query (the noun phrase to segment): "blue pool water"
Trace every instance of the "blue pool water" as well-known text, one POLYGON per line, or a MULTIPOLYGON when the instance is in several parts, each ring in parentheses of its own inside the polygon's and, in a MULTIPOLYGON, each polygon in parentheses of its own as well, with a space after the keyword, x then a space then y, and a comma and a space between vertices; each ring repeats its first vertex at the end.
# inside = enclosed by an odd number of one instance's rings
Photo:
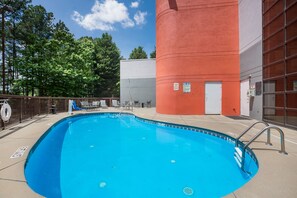
MULTIPOLYGON (((211 135, 193 131, 174 125, 169 126, 163 123, 152 122, 126 114, 89 114, 65 119, 56 124, 42 136, 31 150, 25 166, 25 176, 30 187, 36 192, 49 198, 53 197, 78 198, 86 197, 119 198, 163 198, 168 197, 172 198, 187 197, 221 197, 230 193, 239 188, 251 179, 256 173, 258 169, 257 163, 247 154, 245 168, 252 174, 246 174, 239 169, 233 157, 234 151, 234 144, 228 136, 218 137, 214 136, 215 132, 211 135)), ((211 133, 209 131, 195 128, 195 130, 211 133)))

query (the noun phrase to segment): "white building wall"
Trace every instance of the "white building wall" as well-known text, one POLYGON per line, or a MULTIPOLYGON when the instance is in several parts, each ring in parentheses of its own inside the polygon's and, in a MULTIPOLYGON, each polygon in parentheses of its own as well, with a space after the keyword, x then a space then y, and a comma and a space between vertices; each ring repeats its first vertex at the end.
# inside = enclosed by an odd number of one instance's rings
MULTIPOLYGON (((248 80, 250 81, 250 87, 254 87, 256 82, 262 82, 262 0, 239 0, 239 33, 240 43, 239 41, 240 49, 240 75, 241 81, 248 80)), ((250 117, 255 119, 262 120, 262 93, 250 98, 250 117)))
POLYGON ((156 78, 156 60, 154 59, 137 59, 133 60, 122 60, 120 63, 120 78, 123 79, 139 79, 152 78, 156 78))
POLYGON ((240 36, 239 34, 240 42, 240 53, 241 53, 248 49, 252 46, 261 41, 262 41, 262 0, 239 0, 239 28, 240 36))
POLYGON ((120 99, 122 104, 128 101, 137 101, 141 104, 147 105, 147 101, 151 101, 151 105, 155 107, 156 101, 156 63, 155 59, 139 59, 135 60, 122 60, 120 63, 120 99))

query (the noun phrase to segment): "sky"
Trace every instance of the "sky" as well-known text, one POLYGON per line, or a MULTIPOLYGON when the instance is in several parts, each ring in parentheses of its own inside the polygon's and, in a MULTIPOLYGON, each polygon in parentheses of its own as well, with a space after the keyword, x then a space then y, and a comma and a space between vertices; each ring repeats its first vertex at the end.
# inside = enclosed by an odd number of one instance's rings
POLYGON ((155 0, 34 0, 31 2, 35 5, 41 5, 46 8, 47 12, 52 12, 55 18, 55 22, 63 21, 70 30, 70 31, 77 39, 83 36, 90 36, 94 38, 99 37, 106 32, 112 35, 113 40, 121 51, 121 55, 125 58, 128 58, 133 49, 141 45, 147 53, 149 58, 150 53, 154 50, 156 44, 155 11, 155 0))

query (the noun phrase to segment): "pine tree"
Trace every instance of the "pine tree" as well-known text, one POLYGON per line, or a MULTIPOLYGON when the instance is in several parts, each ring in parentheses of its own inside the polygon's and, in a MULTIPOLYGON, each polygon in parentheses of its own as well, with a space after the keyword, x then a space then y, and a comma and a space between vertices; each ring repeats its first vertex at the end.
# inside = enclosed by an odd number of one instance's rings
POLYGON ((129 57, 129 59, 147 59, 147 55, 145 51, 144 52, 143 47, 139 46, 138 48, 134 48, 129 57))

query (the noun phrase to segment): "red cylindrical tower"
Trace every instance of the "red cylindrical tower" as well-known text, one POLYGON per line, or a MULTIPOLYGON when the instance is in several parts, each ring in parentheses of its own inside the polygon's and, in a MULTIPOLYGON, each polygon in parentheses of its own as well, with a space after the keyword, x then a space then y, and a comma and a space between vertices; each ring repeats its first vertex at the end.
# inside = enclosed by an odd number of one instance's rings
POLYGON ((156 109, 158 113, 169 114, 205 114, 205 84, 208 82, 220 82, 222 87, 221 106, 221 114, 226 115, 240 115, 240 75, 239 52, 238 1, 234 0, 156 0, 156 34, 157 38, 156 81, 156 109), (190 83, 191 89, 187 94, 183 90, 183 83, 190 83), (174 91, 174 82, 179 84, 179 88, 177 91, 177 84, 174 91))

